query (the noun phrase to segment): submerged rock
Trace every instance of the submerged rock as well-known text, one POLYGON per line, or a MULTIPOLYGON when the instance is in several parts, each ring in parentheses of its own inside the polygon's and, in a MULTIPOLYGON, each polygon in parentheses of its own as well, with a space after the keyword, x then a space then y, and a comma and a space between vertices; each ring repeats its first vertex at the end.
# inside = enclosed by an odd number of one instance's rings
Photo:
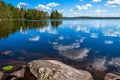
POLYGON ((90 73, 86 71, 80 70, 78 70, 67 65, 57 61, 53 60, 35 60, 37 61, 33 61, 27 64, 27 67, 26 65, 24 76, 25 80, 93 80, 93 79, 90 73))
POLYGON ((4 75, 4 73, 2 72, 0 72, 0 80, 2 80, 2 79, 4 75))
POLYGON ((120 76, 118 75, 116 75, 112 73, 108 73, 105 77, 105 79, 103 80, 120 80, 120 76))
POLYGON ((15 71, 11 73, 9 73, 9 74, 5 76, 3 80, 24 80, 24 78, 25 66, 23 65, 22 69, 18 70, 19 71, 15 71))
POLYGON ((11 53, 13 51, 5 51, 1 53, 0 54, 1 55, 7 55, 11 53))
POLYGON ((24 77, 24 73, 25 69, 21 69, 21 70, 16 71, 10 74, 10 76, 14 76, 18 78, 24 77))

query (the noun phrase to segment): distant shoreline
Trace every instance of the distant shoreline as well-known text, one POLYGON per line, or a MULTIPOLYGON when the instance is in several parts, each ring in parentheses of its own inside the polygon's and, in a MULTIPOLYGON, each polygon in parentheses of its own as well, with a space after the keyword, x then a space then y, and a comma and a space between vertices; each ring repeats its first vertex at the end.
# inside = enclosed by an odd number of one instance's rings
POLYGON ((83 16, 79 17, 63 17, 63 19, 120 19, 120 17, 86 17, 83 16))
POLYGON ((64 17, 61 19, 51 20, 53 19, 45 19, 33 20, 20 19, 0 19, 0 21, 7 21, 12 20, 15 21, 13 20, 24 21, 44 21, 48 20, 53 21, 60 21, 66 19, 120 19, 120 17, 84 17, 80 16, 82 17, 64 17))

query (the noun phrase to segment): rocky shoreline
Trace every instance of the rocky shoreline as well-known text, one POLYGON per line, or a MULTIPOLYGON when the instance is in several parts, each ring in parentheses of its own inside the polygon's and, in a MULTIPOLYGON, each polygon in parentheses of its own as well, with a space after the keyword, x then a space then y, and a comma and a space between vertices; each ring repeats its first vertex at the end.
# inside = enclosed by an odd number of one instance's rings
MULTIPOLYGON (((21 70, 16 71, 9 74, 8 74, 1 72, 0 73, 0 80, 94 80, 93 76, 87 71, 79 70, 65 64, 61 62, 54 60, 34 60, 34 61, 27 63, 29 64, 23 65, 23 66, 21 70)), ((118 75, 116 75, 112 73, 107 73, 104 79, 105 80, 120 80, 120 76, 118 75)))

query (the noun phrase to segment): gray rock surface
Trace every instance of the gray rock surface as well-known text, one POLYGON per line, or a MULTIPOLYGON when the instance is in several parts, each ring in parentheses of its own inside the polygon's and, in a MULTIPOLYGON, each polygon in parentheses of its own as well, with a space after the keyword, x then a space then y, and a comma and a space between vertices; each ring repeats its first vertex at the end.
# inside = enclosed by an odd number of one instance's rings
POLYGON ((107 73, 104 80, 120 80, 120 76, 118 75, 116 75, 112 73, 108 73, 108 75, 107 73))
POLYGON ((78 70, 67 65, 57 61, 53 60, 35 60, 37 61, 33 61, 29 63, 28 63, 26 67, 24 76, 25 80, 93 80, 93 79, 90 73, 86 71, 80 70, 78 70))
POLYGON ((4 74, 3 72, 0 72, 0 80, 3 78, 4 74))
POLYGON ((21 70, 16 71, 10 74, 12 76, 16 76, 18 78, 24 77, 24 73, 25 69, 21 69, 21 70))

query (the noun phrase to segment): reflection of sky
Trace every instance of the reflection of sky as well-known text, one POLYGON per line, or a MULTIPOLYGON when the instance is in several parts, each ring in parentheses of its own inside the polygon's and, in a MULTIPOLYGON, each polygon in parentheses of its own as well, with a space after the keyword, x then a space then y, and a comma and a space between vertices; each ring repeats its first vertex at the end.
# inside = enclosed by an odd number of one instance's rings
POLYGON ((82 19, 80 20, 64 20, 62 25, 57 28, 54 28, 50 26, 42 28, 43 29, 36 29, 23 31, 22 29, 14 34, 10 35, 7 39, 1 39, 0 42, 0 51, 10 50, 21 49, 25 49, 32 52, 39 52, 45 54, 47 55, 45 56, 52 56, 56 55, 56 57, 59 56, 65 57, 72 60, 85 59, 93 59, 93 63, 92 64, 95 69, 100 70, 106 70, 107 68, 104 63, 108 63, 110 65, 115 65, 119 66, 120 65, 119 60, 120 62, 120 59, 115 57, 120 57, 120 20, 103 20, 105 19, 99 20, 92 20, 82 19), (111 60, 107 62, 105 58, 99 58, 102 57, 104 56, 109 59, 111 60))
POLYGON ((95 70, 103 71, 107 69, 106 65, 105 67, 106 61, 105 59, 94 59, 94 61, 92 65, 93 68, 95 68, 95 70))
POLYGON ((76 50, 69 50, 61 52, 60 53, 61 55, 70 59, 75 60, 82 59, 88 56, 89 50, 90 49, 85 48, 84 49, 76 50))

